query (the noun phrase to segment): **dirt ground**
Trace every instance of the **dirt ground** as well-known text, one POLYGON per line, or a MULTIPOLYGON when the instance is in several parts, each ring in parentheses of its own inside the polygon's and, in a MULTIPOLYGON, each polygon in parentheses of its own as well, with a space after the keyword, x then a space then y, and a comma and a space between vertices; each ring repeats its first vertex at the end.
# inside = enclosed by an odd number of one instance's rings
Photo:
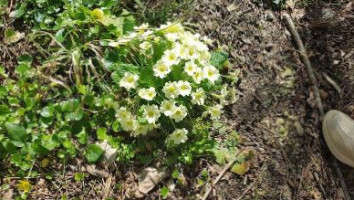
MULTIPOLYGON (((191 18, 192 22, 197 23, 204 34, 216 39, 229 51, 234 67, 242 69, 238 87, 240 96, 239 101, 231 107, 229 121, 243 137, 245 146, 253 146, 257 153, 257 159, 252 170, 243 177, 230 174, 226 180, 220 182, 214 194, 219 199, 343 199, 343 192, 334 169, 332 157, 324 142, 321 131, 321 121, 315 105, 313 91, 305 69, 292 42, 290 35, 281 19, 281 12, 272 10, 269 5, 254 1, 244 0, 232 1, 219 0, 197 2, 191 18)), ((354 117, 353 94, 354 88, 353 79, 354 61, 353 52, 354 32, 353 3, 349 1, 323 2, 312 3, 304 8, 303 2, 289 1, 282 12, 287 12, 292 15, 311 59, 320 83, 321 96, 324 102, 325 110, 338 109, 354 117), (344 90, 341 98, 324 78, 323 73, 329 76, 344 90)), ((354 196, 354 171, 340 164, 350 193, 354 196)))
MULTIPOLYGON (((313 90, 310 81, 289 33, 281 18, 281 12, 287 12, 291 14, 299 31, 319 80, 322 99, 326 110, 339 109, 354 118, 354 5, 350 0, 332 1, 289 1, 282 11, 276 10, 258 0, 196 0, 190 9, 190 13, 186 18, 187 22, 198 26, 198 31, 203 35, 207 35, 216 41, 230 54, 232 66, 241 70, 237 87, 239 91, 239 100, 229 108, 224 120, 234 128, 242 137, 242 146, 255 149, 256 157, 249 172, 242 176, 227 172, 210 195, 210 199, 286 199, 343 199, 344 195, 333 165, 332 157, 323 140, 320 117, 315 105, 313 90), (324 74, 328 75, 342 90, 342 96, 325 80, 324 74)), ((54 174, 51 181, 42 179, 32 180, 35 184, 31 199, 60 199, 63 194, 69 194, 68 199, 102 199, 105 189, 106 179, 92 177, 84 182, 76 182, 73 177, 78 168, 70 167, 81 163, 69 163, 64 170, 54 174)), ((215 170, 210 171, 211 179, 215 178, 222 169, 211 161, 201 160, 201 164, 194 169, 184 169, 192 172, 186 177, 189 184, 184 188, 177 188, 175 194, 169 199, 195 199, 196 194, 203 194, 204 188, 194 187, 193 180, 200 170, 200 166, 209 166, 215 170)), ((122 199, 129 187, 133 188, 136 177, 135 171, 140 169, 116 166, 111 191, 115 199, 122 199)), ((354 170, 340 164, 349 191, 354 199, 354 170)), ((159 190, 154 190, 146 199, 159 199, 159 190)), ((52 167, 62 170, 62 165, 52 167)))

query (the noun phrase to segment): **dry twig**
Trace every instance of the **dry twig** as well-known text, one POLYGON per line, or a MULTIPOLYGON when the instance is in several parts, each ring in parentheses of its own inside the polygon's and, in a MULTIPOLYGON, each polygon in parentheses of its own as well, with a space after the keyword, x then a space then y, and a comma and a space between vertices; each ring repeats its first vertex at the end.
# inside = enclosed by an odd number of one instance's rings
POLYGON ((327 75, 328 74, 323 73, 323 75, 326 80, 337 92, 340 96, 341 98, 342 96, 342 91, 341 89, 336 82, 327 75))
POLYGON ((258 182, 261 177, 263 173, 266 169, 266 167, 267 169, 266 164, 263 164, 262 168, 260 169, 260 173, 254 182, 250 184, 248 188, 243 192, 241 196, 237 198, 237 200, 241 200, 247 193, 250 189, 252 189, 254 185, 258 182))
MULTIPOLYGON (((321 122, 324 116, 324 111, 319 91, 318 83, 316 78, 312 67, 301 39, 290 16, 290 15, 286 14, 286 12, 283 16, 286 22, 288 28, 298 48, 300 56, 301 57, 314 88, 314 91, 318 109, 320 113, 321 117, 321 122)), ((332 156, 334 167, 336 171, 339 178, 342 189, 346 200, 350 200, 351 198, 347 190, 347 187, 341 171, 338 165, 338 162, 334 156, 332 156)))
POLYGON ((215 186, 220 180, 224 175, 229 168, 236 162, 238 155, 239 155, 243 152, 244 152, 249 149, 247 149, 243 151, 236 154, 234 158, 230 161, 229 162, 223 169, 220 173, 218 177, 213 181, 212 181, 211 185, 205 193, 202 198, 202 200, 206 200, 208 197, 210 193, 215 186))
POLYGON ((306 52, 305 48, 299 35, 291 18, 288 14, 283 14, 283 16, 285 20, 293 38, 298 48, 299 53, 302 60, 305 66, 310 79, 314 88, 314 90, 317 106, 319 110, 322 119, 324 115, 324 112, 323 107, 319 91, 318 83, 309 59, 306 52))

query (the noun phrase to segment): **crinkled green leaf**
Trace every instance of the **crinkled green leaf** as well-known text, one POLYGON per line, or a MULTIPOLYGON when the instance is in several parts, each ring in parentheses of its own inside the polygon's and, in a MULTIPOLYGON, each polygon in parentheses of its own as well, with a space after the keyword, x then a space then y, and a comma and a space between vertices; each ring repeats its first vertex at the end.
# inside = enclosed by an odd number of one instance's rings
POLYGON ((27 136, 27 134, 25 128, 18 124, 12 123, 7 122, 5 125, 7 130, 7 132, 10 138, 16 141, 19 141, 24 142, 26 140, 27 136))
POLYGON ((44 107, 41 112, 42 113, 40 113, 42 117, 44 117, 48 118, 53 116, 54 108, 52 107, 46 106, 48 107, 44 107))
POLYGON ((213 52, 211 55, 210 63, 214 66, 218 68, 221 68, 228 59, 228 54, 225 52, 220 51, 216 52, 213 52))
POLYGON ((98 162, 101 158, 104 152, 103 151, 98 145, 94 144, 90 144, 87 148, 85 153, 85 157, 86 159, 89 163, 93 163, 98 162))
POLYGON ((8 106, 6 105, 0 105, 0 117, 1 115, 5 115, 11 112, 10 111, 10 110, 8 106))

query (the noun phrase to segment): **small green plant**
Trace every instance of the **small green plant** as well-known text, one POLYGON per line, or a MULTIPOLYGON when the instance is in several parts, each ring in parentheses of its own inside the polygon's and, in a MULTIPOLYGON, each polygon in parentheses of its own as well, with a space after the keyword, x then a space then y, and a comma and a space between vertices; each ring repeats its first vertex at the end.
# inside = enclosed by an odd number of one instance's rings
POLYGON ((161 187, 160 194, 163 199, 166 199, 168 197, 169 193, 169 188, 165 187, 163 187, 162 189, 161 187))

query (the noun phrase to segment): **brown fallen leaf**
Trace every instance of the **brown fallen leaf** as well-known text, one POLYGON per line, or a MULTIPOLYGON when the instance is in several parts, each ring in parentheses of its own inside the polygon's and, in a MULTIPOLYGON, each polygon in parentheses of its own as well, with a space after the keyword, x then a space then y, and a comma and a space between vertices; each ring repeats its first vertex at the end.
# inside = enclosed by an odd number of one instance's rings
POLYGON ((6 191, 2 197, 3 200, 12 200, 13 198, 13 190, 11 189, 10 188, 7 192, 6 191))

